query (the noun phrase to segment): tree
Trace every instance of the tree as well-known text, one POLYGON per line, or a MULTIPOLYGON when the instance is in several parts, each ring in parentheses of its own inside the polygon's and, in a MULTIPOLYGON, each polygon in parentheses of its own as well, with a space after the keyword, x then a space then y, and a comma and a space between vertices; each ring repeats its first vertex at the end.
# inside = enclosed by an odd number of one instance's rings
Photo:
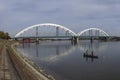
POLYGON ((0 31, 0 38, 3 39, 10 39, 9 33, 6 33, 2 31, 0 31))

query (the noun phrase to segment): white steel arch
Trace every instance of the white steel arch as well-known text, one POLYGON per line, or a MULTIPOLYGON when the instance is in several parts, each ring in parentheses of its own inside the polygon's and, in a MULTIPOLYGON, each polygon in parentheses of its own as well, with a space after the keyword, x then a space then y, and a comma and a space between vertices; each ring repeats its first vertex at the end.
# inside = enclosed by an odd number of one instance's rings
POLYGON ((97 30, 102 33, 104 33, 105 36, 109 36, 106 32, 98 28, 88 28, 90 29, 86 29, 78 33, 77 35, 80 36, 86 32, 91 30, 95 30, 96 31, 97 30))
POLYGON ((15 35, 15 37, 18 37, 25 32, 33 28, 46 26, 53 27, 57 28, 56 27, 63 29, 63 30, 68 32, 69 33, 73 36, 76 36, 77 34, 71 30, 61 25, 50 23, 42 23, 44 24, 39 24, 28 27, 24 29, 15 35))

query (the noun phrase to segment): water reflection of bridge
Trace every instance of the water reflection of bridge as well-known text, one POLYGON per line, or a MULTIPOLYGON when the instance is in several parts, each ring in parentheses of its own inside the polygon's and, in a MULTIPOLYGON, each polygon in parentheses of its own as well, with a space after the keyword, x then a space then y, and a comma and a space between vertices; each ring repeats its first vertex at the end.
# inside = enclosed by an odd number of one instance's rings
POLYGON ((90 58, 92 62, 94 59, 98 59, 100 57, 98 55, 100 54, 96 54, 104 50, 105 48, 106 50, 106 45, 102 44, 104 42, 97 41, 97 40, 93 42, 89 41, 86 42, 84 40, 82 44, 82 41, 80 47, 79 45, 80 50, 82 50, 84 54, 83 57, 87 59, 86 60, 87 62, 90 58))
MULTIPOLYGON (((39 59, 50 62, 54 62, 58 60, 62 59, 62 57, 64 57, 72 53, 72 51, 74 51, 76 47, 72 45, 50 45, 50 48, 54 48, 55 52, 55 54, 51 54, 50 56, 42 57, 39 59), (63 49, 65 50, 61 50, 61 48, 63 49)), ((38 50, 39 44, 36 44, 36 57, 37 59, 40 55, 39 54, 39 48, 38 50)), ((50 51, 49 53, 51 53, 50 51)), ((45 47, 45 46, 44 45, 44 47, 45 47)))
POLYGON ((58 44, 54 45, 53 43, 53 45, 49 45, 49 46, 48 45, 36 44, 36 55, 34 55, 34 57, 37 61, 37 59, 40 60, 38 59, 48 62, 55 62, 59 60, 62 60, 63 58, 73 54, 77 49, 83 56, 86 60, 87 61, 90 59, 92 62, 94 59, 98 59, 99 57, 97 53, 97 51, 102 51, 100 50, 105 49, 105 46, 100 44, 103 44, 100 42, 95 42, 91 44, 90 41, 84 42, 84 41, 79 44, 77 45, 72 45, 68 44, 70 45, 58 44), (42 55, 41 53, 40 55, 41 52, 40 47, 40 45, 42 49, 43 49, 42 47, 49 47, 50 50, 45 56, 44 52, 45 53, 44 51, 42 55), (44 55, 42 58, 42 56, 44 53, 44 55), (84 44, 81 44, 82 43, 84 44))

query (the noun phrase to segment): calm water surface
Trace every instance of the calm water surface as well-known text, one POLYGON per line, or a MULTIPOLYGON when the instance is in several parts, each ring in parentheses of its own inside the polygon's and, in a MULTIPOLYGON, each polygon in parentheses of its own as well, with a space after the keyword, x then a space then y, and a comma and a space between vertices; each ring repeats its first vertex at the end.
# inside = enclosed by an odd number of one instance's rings
POLYGON ((89 42, 91 41, 80 41, 80 43, 76 45, 72 45, 70 41, 54 41, 52 42, 48 41, 44 41, 46 42, 41 42, 38 44, 24 44, 24 46, 20 46, 16 49, 22 52, 25 56, 31 59, 39 66, 44 68, 46 72, 52 75, 57 79, 55 80, 120 80, 120 42, 105 42, 95 41, 92 43, 89 42))

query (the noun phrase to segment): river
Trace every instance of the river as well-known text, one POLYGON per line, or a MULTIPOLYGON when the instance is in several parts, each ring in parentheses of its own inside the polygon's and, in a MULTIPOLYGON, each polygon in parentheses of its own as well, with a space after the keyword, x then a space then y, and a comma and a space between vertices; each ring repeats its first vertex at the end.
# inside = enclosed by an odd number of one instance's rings
POLYGON ((38 44, 35 43, 27 44, 22 45, 15 48, 20 51, 23 55, 34 61, 37 65, 41 67, 49 74, 53 75, 56 79, 57 80, 120 80, 120 42, 109 42, 95 41, 92 43, 88 40, 84 40, 86 41, 81 41, 77 44, 76 45, 72 45, 70 41, 42 41, 38 44))

